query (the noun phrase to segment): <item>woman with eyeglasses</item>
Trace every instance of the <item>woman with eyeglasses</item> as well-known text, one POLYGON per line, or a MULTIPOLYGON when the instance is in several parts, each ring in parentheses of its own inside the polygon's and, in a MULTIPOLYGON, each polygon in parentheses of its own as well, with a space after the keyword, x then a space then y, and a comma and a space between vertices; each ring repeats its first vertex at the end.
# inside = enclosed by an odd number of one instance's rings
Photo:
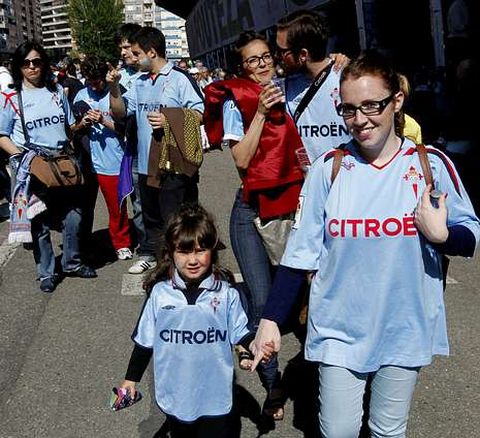
MULTIPOLYGON (((267 221, 273 218, 292 213, 296 210, 298 198, 304 175, 297 162, 294 151, 302 146, 301 141, 293 121, 282 108, 285 100, 281 90, 272 83, 274 64, 270 48, 264 37, 253 32, 245 32, 240 35, 235 45, 235 64, 239 67, 240 77, 212 83, 205 88, 206 111, 204 116, 206 129, 211 146, 228 143, 242 182, 235 199, 230 218, 230 235, 232 247, 248 290, 250 322, 254 329, 258 326, 263 307, 271 287, 273 267, 269 260, 265 247, 254 223, 255 217, 267 221)), ((276 420, 283 419, 283 401, 277 358, 259 367, 260 378, 268 394, 262 412, 276 420)), ((240 368, 250 369, 253 357, 243 352, 239 356, 240 368)))
POLYGON ((61 87, 56 85, 50 72, 49 58, 41 45, 32 41, 26 41, 19 46, 14 53, 12 61, 13 88, 3 93, 0 98, 0 147, 10 155, 10 163, 15 176, 14 189, 12 195, 12 206, 9 242, 33 242, 33 252, 40 283, 40 290, 48 293, 53 292, 59 279, 55 271, 55 256, 50 236, 50 228, 55 225, 61 225, 63 236, 63 253, 61 262, 64 275, 85 278, 96 278, 96 272, 91 268, 83 264, 80 256, 79 245, 80 207, 78 203, 81 187, 49 189, 30 176, 30 165, 35 156, 40 153, 52 155, 58 152, 69 151, 69 131, 82 127, 74 124, 74 119, 68 102, 61 87), (22 111, 24 115, 25 135, 21 115, 22 111), (23 105, 20 106, 20 94, 23 105))
POLYGON ((357 437, 362 423, 362 403, 367 382, 371 382, 371 396, 369 410, 369 426, 373 437, 405 437, 409 410, 418 374, 421 368, 431 363, 433 355, 448 355, 448 346, 443 289, 442 255, 459 255, 472 258, 480 236, 480 226, 467 194, 452 163, 443 153, 429 146, 426 154, 435 186, 427 185, 418 150, 413 142, 396 134, 397 117, 404 100, 397 74, 386 60, 378 54, 368 53, 351 62, 342 72, 340 83, 341 102, 337 108, 353 137, 340 154, 333 150, 320 157, 311 167, 300 196, 300 207, 257 332, 256 343, 257 348, 268 342, 280 348, 279 326, 284 322, 292 306, 305 271, 316 271, 310 291, 309 316, 305 353, 306 359, 319 363, 320 429, 323 437, 357 437))

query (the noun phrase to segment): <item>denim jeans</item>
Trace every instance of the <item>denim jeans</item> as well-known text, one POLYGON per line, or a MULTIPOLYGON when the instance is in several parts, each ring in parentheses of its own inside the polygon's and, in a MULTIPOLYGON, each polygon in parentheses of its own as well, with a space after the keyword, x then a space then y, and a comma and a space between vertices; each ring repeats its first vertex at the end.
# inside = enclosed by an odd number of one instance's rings
POLYGON ((163 244, 163 236, 166 224, 171 215, 175 213, 181 205, 188 203, 194 204, 198 203, 198 188, 197 186, 198 176, 189 177, 185 175, 175 174, 168 174, 162 179, 160 188, 151 187, 147 185, 147 176, 140 173, 139 180, 143 220, 146 234, 146 238, 143 255, 154 257, 160 251, 163 244))
POLYGON ((47 206, 47 211, 33 218, 31 222, 32 229, 33 249, 34 258, 37 266, 38 277, 42 280, 53 276, 55 272, 55 255, 51 241, 50 230, 60 225, 63 237, 63 252, 61 262, 62 268, 64 272, 73 272, 81 266, 81 261, 79 245, 80 235, 81 212, 80 203, 81 201, 79 192, 82 188, 67 188, 65 189, 54 189, 55 192, 48 190, 40 196, 47 206))
POLYGON ((137 254, 140 256, 145 255, 145 249, 146 235, 143 220, 141 202, 138 173, 138 157, 133 158, 132 172, 134 191, 130 195, 130 199, 132 204, 133 214, 132 220, 134 227, 138 246, 137 249, 137 254))
MULTIPOLYGON (((265 304, 272 285, 273 270, 260 236, 253 222, 258 212, 242 200, 242 192, 240 188, 236 195, 230 218, 230 237, 232 248, 241 272, 246 287, 244 289, 247 296, 248 307, 247 313, 251 330, 257 329, 262 313, 265 304)), ((269 390, 274 384, 277 377, 278 361, 276 357, 260 367, 259 373, 262 385, 269 390)))
POLYGON ((344 368, 322 364, 319 365, 320 399, 320 427, 323 438, 354 438, 358 437, 361 425, 363 412, 363 398, 367 381, 371 381, 371 391, 369 425, 372 437, 377 438, 383 437, 402 438, 406 436, 407 421, 414 390, 419 370, 418 368, 406 368, 391 366, 385 366, 373 373, 358 373, 344 368))

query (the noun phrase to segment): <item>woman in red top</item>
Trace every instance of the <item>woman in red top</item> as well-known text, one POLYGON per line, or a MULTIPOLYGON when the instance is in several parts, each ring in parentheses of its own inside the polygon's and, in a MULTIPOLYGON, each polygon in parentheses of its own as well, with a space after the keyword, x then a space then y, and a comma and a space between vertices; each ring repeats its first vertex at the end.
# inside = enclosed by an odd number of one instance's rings
MULTIPOLYGON (((230 237, 233 249, 246 286, 249 300, 249 317, 252 328, 256 329, 271 286, 273 266, 270 262, 261 238, 254 224, 256 216, 266 221, 295 211, 304 174, 297 163, 294 150, 303 146, 293 121, 282 109, 285 99, 281 90, 271 82, 274 72, 273 56, 264 37, 253 32, 245 32, 240 35, 235 47, 240 74, 238 78, 215 82, 205 88, 205 125, 211 146, 228 143, 242 182, 234 203, 230 219, 230 237)), ((283 399, 278 368, 278 362, 275 358, 259 369, 259 376, 267 392, 267 396, 262 412, 276 420, 283 419, 283 399)), ((247 355, 240 354, 240 367, 248 370, 252 362, 247 355)))

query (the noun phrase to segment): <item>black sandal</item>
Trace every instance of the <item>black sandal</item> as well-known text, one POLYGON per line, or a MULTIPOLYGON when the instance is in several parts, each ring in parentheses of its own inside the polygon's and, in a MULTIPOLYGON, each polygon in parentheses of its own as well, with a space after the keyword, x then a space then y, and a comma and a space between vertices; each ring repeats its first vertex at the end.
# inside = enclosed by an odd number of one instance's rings
POLYGON ((282 389, 279 387, 273 387, 268 393, 263 405, 262 412, 264 416, 271 417, 275 421, 279 421, 283 420, 284 416, 284 406, 285 402, 282 389))
POLYGON ((240 369, 245 370, 250 370, 250 367, 251 363, 247 366, 243 364, 243 365, 241 364, 245 362, 243 361, 248 361, 253 362, 254 358, 253 354, 250 352, 246 350, 237 348, 238 364, 240 369))

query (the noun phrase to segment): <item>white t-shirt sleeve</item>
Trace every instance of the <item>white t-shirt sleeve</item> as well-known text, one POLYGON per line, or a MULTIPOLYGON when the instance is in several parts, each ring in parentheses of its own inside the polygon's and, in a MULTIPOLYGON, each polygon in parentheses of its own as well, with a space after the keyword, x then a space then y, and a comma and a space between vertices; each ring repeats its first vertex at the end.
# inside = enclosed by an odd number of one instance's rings
POLYGON ((223 106, 223 125, 224 133, 223 140, 228 141, 228 140, 239 141, 244 137, 244 126, 242 117, 241 113, 236 104, 232 99, 226 99, 223 106))
POLYGON ((15 113, 12 101, 10 97, 7 102, 6 95, 2 93, 0 96, 0 135, 10 136, 12 134, 15 121, 15 113))

